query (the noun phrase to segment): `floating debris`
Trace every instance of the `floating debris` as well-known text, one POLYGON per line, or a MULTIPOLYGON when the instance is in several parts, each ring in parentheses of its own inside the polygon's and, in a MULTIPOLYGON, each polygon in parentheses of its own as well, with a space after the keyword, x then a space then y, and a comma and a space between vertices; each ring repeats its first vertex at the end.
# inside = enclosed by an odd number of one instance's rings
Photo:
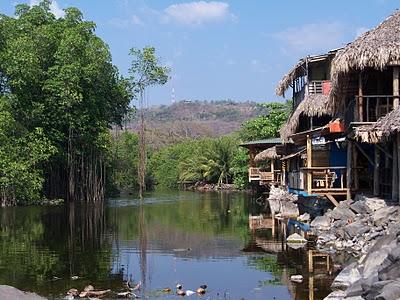
POLYGON ((162 292, 166 293, 170 293, 172 291, 171 288, 167 287, 167 288, 162 289, 162 292))
POLYGON ((290 279, 292 282, 301 283, 303 280, 303 276, 301 275, 292 275, 290 278, 290 279))
POLYGON ((79 276, 71 276, 71 279, 74 280, 78 280, 79 278, 79 276))

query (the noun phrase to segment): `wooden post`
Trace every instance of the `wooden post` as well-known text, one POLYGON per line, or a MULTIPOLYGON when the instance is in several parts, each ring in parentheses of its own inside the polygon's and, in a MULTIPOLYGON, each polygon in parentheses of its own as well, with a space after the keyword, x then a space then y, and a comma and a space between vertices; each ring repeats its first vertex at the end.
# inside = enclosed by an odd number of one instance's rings
MULTIPOLYGON (((400 179, 400 133, 397 133, 395 137, 393 138, 397 138, 397 157, 398 165, 397 163, 398 171, 398 179, 400 179)), ((398 183, 399 187, 399 191, 398 193, 400 199, 400 186, 398 183)))
POLYGON ((379 148, 375 146, 374 165, 373 185, 373 194, 374 196, 378 196, 380 192, 379 189, 379 174, 380 156, 380 152, 379 148))
POLYGON ((393 95, 395 96, 393 102, 393 107, 395 110, 398 106, 399 108, 399 66, 394 66, 393 69, 393 95))
POLYGON ((252 147, 250 147, 249 150, 249 161, 250 167, 254 167, 255 165, 254 159, 255 157, 255 149, 252 147))
POLYGON ((358 80, 358 101, 357 106, 358 116, 358 120, 355 121, 363 122, 363 97, 362 99, 363 94, 362 77, 362 73, 360 70, 358 80))
POLYGON ((353 183, 355 191, 357 191, 359 188, 359 179, 357 165, 358 167, 358 152, 357 147, 352 146, 352 153, 353 157, 352 157, 353 175, 353 179, 354 179, 353 183))
POLYGON ((397 140, 397 136, 394 136, 393 139, 393 156, 392 175, 392 199, 395 200, 399 200, 399 186, 398 167, 398 155, 397 150, 398 152, 397 140))
POLYGON ((308 167, 307 174, 307 191, 308 193, 312 193, 312 172, 310 168, 312 168, 312 143, 311 136, 309 135, 307 135, 307 169, 308 167))
POLYGON ((274 168, 274 164, 275 160, 273 159, 272 158, 270 162, 271 164, 271 168, 272 178, 272 182, 275 182, 275 177, 274 168))
POLYGON ((310 270, 308 270, 311 274, 313 271, 313 250, 309 250, 308 253, 308 269, 310 270))
POLYGON ((353 142, 349 140, 347 143, 347 165, 346 172, 347 190, 347 200, 350 200, 351 198, 352 177, 351 179, 352 172, 352 154, 353 142))
POLYGON ((314 276, 310 276, 309 279, 309 300, 314 300, 314 276))

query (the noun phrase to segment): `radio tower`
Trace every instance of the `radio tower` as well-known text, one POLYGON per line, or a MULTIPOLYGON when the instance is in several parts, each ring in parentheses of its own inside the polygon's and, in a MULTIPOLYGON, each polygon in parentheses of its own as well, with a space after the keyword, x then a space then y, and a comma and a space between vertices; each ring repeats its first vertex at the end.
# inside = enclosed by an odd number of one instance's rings
POLYGON ((174 87, 172 87, 171 94, 171 100, 172 104, 174 104, 176 100, 175 97, 175 91, 174 87))

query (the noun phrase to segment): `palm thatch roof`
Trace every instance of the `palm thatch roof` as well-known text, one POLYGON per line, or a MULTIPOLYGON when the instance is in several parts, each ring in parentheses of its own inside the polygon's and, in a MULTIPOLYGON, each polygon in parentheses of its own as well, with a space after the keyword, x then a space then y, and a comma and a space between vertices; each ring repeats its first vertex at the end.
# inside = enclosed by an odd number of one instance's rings
POLYGON ((287 74, 285 74, 278 84, 275 90, 276 95, 279 96, 284 96, 285 91, 286 91, 295 79, 303 75, 304 73, 304 69, 300 67, 305 63, 305 59, 301 59, 287 74))
POLYGON ((377 143, 383 140, 388 138, 392 133, 400 132, 400 108, 397 108, 385 116, 379 119, 375 124, 362 126, 355 128, 354 134, 356 139, 362 142, 373 143, 377 143))
POLYGON ((379 25, 373 29, 366 32, 360 36, 354 41, 342 49, 338 51, 332 62, 332 87, 331 91, 332 103, 337 107, 341 97, 341 92, 344 80, 346 76, 349 72, 357 70, 361 71, 367 68, 382 70, 390 65, 400 65, 400 11, 397 11, 379 25))
POLYGON ((309 94, 305 96, 303 101, 299 104, 286 123, 281 129, 280 132, 281 138, 286 142, 288 141, 290 136, 296 132, 299 125, 300 117, 302 114, 309 117, 328 115, 332 115, 332 111, 329 108, 328 103, 329 99, 328 95, 318 94, 309 94))
POLYGON ((257 154, 254 159, 255 162, 259 162, 267 160, 278 159, 280 158, 280 154, 279 156, 276 151, 276 146, 269 148, 257 154))

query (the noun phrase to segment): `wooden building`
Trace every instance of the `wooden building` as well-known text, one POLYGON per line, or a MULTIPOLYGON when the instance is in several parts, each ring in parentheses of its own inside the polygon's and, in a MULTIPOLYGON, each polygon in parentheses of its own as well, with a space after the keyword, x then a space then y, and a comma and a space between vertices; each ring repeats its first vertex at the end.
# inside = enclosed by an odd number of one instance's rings
POLYGON ((281 184, 282 176, 280 160, 280 156, 276 152, 276 145, 282 144, 282 140, 279 138, 272 138, 270 139, 260 140, 248 142, 241 145, 243 147, 249 149, 249 182, 256 182, 261 185, 272 184, 281 184))
POLYGON ((347 174, 348 198, 357 193, 371 194, 384 198, 399 199, 399 173, 397 131, 396 125, 399 114, 390 112, 399 107, 399 77, 400 55, 400 12, 397 11, 375 28, 363 34, 338 52, 332 62, 332 87, 328 104, 334 113, 343 120, 347 134, 347 174))
POLYGON ((333 197, 340 195, 346 195, 346 158, 344 146, 343 129, 340 122, 332 122, 333 108, 328 102, 331 83, 331 63, 336 53, 336 49, 326 54, 307 57, 301 60, 280 82, 276 90, 277 95, 283 96, 285 91, 291 86, 293 93, 293 113, 280 131, 282 139, 286 145, 280 154, 284 154, 282 159, 285 170, 286 185, 290 191, 305 196, 325 196, 337 203, 333 197))

